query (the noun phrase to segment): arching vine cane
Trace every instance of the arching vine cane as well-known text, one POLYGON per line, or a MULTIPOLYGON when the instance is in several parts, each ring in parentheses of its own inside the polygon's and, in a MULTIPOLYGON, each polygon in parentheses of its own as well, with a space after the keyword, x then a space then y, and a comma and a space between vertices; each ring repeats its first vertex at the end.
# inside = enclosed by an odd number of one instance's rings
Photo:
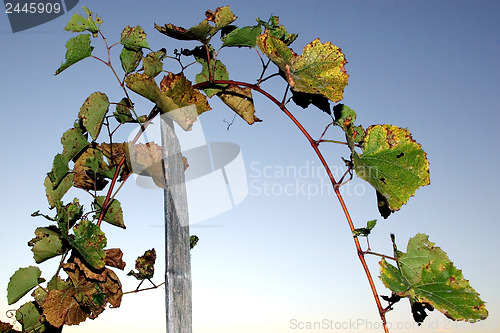
MULTIPOLYGON (((476 321, 485 319, 488 314, 483 301, 442 249, 429 240, 427 235, 418 233, 408 241, 406 252, 398 250, 392 234, 394 254, 386 255, 363 249, 358 237, 369 237, 377 220, 368 221, 366 227, 356 227, 338 189, 355 174, 375 188, 379 212, 385 218, 400 209, 417 189, 430 183, 428 162, 425 153, 407 129, 387 124, 363 127, 355 123, 357 113, 343 104, 329 105, 340 101, 349 78, 345 68, 346 60, 340 49, 331 43, 322 43, 317 39, 305 46, 300 56, 289 47, 298 36, 289 33, 274 15, 267 21, 257 20, 256 25, 239 28, 232 24, 236 18, 227 5, 205 13, 206 18, 197 25, 187 29, 170 24, 154 26, 158 32, 175 39, 199 41, 200 47, 176 50, 171 57, 164 48, 152 53, 141 26, 124 28, 119 42, 110 46, 100 29, 102 20, 85 7, 85 17, 75 13, 65 29, 79 34, 67 42, 66 60, 56 72, 60 73, 80 60, 90 57, 102 62, 112 71, 123 91, 124 99, 112 103, 102 91, 91 94, 81 107, 75 125, 64 133, 61 139, 63 151, 55 156, 52 169, 47 175, 44 183, 50 209, 56 209, 53 216, 35 212, 32 216, 42 216, 51 222, 49 226, 36 228, 34 237, 29 243, 37 264, 54 257, 60 257, 60 265, 53 276, 46 284, 37 266, 21 267, 11 278, 7 288, 9 304, 14 304, 32 290, 33 300, 22 305, 14 313, 24 332, 60 332, 64 325, 77 325, 89 318, 95 319, 108 305, 119 308, 124 293, 119 279, 112 268, 125 269, 121 249, 106 249, 106 237, 101 228, 103 222, 125 229, 121 203, 114 197, 138 165, 160 187, 164 186, 161 164, 161 147, 153 143, 137 144, 138 138, 156 115, 167 114, 185 130, 189 130, 197 117, 210 109, 207 98, 218 97, 249 124, 262 121, 256 117, 252 94, 260 93, 274 103, 303 134, 325 168, 352 234, 358 256, 367 277, 385 332, 389 332, 385 316, 401 298, 409 298, 414 321, 421 323, 427 315, 426 310, 436 309, 452 320, 476 321), (219 58, 219 50, 232 47, 254 48, 262 61, 262 73, 256 83, 239 82, 230 79, 226 68, 219 58), (321 144, 337 141, 325 139, 326 132, 336 126, 346 134, 344 143, 350 151, 350 160, 345 160, 346 172, 340 180, 335 179, 320 149, 321 144), (332 121, 318 139, 314 139, 288 109, 290 100, 303 108, 314 106, 331 115, 332 121), (365 259, 366 255, 380 255, 380 278, 392 296, 379 296, 365 259), (139 124, 141 130, 131 142, 120 143, 112 142, 114 133, 125 124, 139 124), (77 198, 64 204, 62 198, 71 187, 79 188, 91 196, 93 203, 90 211, 86 211, 77 198), (139 116, 130 95, 130 90, 153 102, 154 106, 150 114, 139 116), (276 77, 284 79, 288 85, 280 101, 262 87, 276 77), (104 39, 108 56, 107 61, 92 55, 91 37, 104 39), (123 73, 121 77, 111 62, 111 53, 121 46, 120 60, 123 73), (187 67, 202 65, 192 84, 183 73, 187 67), (182 67, 178 74, 162 69, 166 60, 176 61, 182 67), (217 51, 210 42, 219 32, 222 45, 217 51), (97 142, 104 127, 110 142, 97 142), (272 63, 278 67, 278 71, 266 77, 272 63), (162 72, 166 73, 159 84, 156 79, 162 72), (111 114, 109 109, 112 104, 116 110, 111 114), (189 66, 183 61, 190 58, 189 66)), ((153 248, 137 259, 136 270, 128 273, 142 282, 153 277, 156 254, 153 248)), ((18 332, 9 324, 0 322, 0 332, 18 332)), ((192 236, 191 247, 198 239, 192 236)))

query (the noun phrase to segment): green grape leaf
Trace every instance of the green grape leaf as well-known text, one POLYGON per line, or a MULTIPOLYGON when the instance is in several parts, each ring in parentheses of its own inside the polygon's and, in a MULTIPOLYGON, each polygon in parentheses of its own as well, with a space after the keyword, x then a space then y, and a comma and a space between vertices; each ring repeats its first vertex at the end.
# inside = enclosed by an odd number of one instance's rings
POLYGON ((27 267, 18 269, 12 276, 9 281, 7 289, 7 294, 8 304, 10 305, 15 303, 25 295, 32 289, 45 280, 42 278, 40 278, 41 274, 40 268, 32 266, 27 267))
POLYGON ((40 308, 36 306, 36 302, 29 302, 22 305, 18 310, 15 317, 18 322, 22 325, 22 332, 29 333, 50 332, 49 326, 46 322, 42 315, 40 308))
POLYGON ((105 258, 106 256, 104 251, 107 241, 105 235, 101 230, 100 227, 87 220, 83 220, 73 228, 74 233, 74 237, 70 237, 69 240, 70 245, 77 250, 87 263, 96 269, 100 269, 104 267, 105 263, 105 258))
MULTIPOLYGON (((212 73, 212 79, 217 80, 229 80, 229 75, 226 66, 219 60, 214 61, 213 56, 213 50, 214 49, 210 48, 211 57, 210 55, 210 63, 207 59, 206 51, 202 47, 198 47, 194 49, 193 54, 196 61, 202 65, 202 71, 196 75, 195 79, 195 83, 200 83, 210 81, 210 73, 212 73)), ((222 88, 227 87, 227 85, 221 85, 221 89, 210 87, 212 88, 204 88, 203 91, 209 98, 220 92, 222 88)))
POLYGON ((366 237, 370 234, 372 229, 375 227, 376 223, 377 220, 371 220, 367 222, 367 226, 364 228, 356 228, 353 232, 353 236, 362 236, 366 237))
POLYGON ((39 286, 33 291, 31 295, 34 299, 36 303, 40 306, 43 304, 48 294, 48 292, 43 288, 39 286))
POLYGON ((97 32, 98 34, 100 26, 102 23, 102 19, 98 16, 94 21, 93 17, 93 13, 86 7, 81 7, 86 11, 87 17, 85 18, 79 14, 75 13, 68 23, 65 28, 66 31, 77 32, 81 32, 88 31, 92 33, 93 37, 97 37, 97 32))
POLYGON ((271 16, 267 22, 263 21, 258 18, 257 21, 259 24, 265 27, 265 34, 273 37, 281 41, 288 46, 296 40, 298 36, 297 34, 290 34, 283 25, 279 25, 279 17, 275 16, 271 16))
POLYGON ((104 119, 109 107, 109 102, 108 98, 104 93, 98 92, 94 92, 89 96, 83 104, 80 110, 79 115, 79 119, 81 119, 83 125, 90 135, 94 141, 96 140, 100 132, 104 119))
POLYGON ((56 219, 62 235, 63 237, 67 237, 69 231, 78 220, 82 217, 83 213, 83 206, 79 202, 78 198, 74 198, 72 203, 66 204, 68 205, 63 205, 61 201, 57 202, 56 205, 57 214, 56 219))
POLYGON ((126 275, 133 276, 138 280, 151 279, 154 275, 154 266, 156 258, 156 252, 154 248, 153 249, 145 251, 144 255, 137 258, 135 266, 138 272, 132 270, 126 275))
POLYGON ((353 125, 356 119, 356 115, 355 111, 346 106, 342 104, 338 104, 334 106, 333 111, 335 120, 334 124, 342 128, 346 135, 347 142, 351 150, 354 151, 355 145, 360 143, 364 140, 365 136, 365 130, 360 126, 353 125))
POLYGON ((91 56, 92 50, 95 48, 90 46, 90 35, 82 34, 70 39, 66 44, 66 49, 67 49, 65 57, 66 61, 57 69, 55 75, 59 74, 64 70, 81 60, 91 56))
POLYGON ((252 92, 251 88, 247 87, 240 87, 236 85, 229 85, 229 86, 220 91, 217 95, 222 101, 234 111, 250 125, 256 122, 261 122, 262 120, 255 116, 255 109, 253 101, 252 92))
POLYGON ((207 43, 219 30, 226 27, 234 21, 237 17, 230 10, 229 6, 217 8, 215 12, 208 10, 205 14, 206 18, 197 25, 187 29, 170 24, 166 24, 162 26, 155 24, 155 28, 161 33, 173 38, 180 40, 197 40, 203 43, 207 43))
POLYGON ((46 260, 59 255, 63 254, 63 243, 60 234, 57 229, 53 227, 43 228, 37 228, 35 231, 35 237, 28 242, 28 246, 32 247, 32 251, 34 255, 34 259, 36 263, 40 263, 46 260))
POLYGON ((261 33, 262 27, 259 25, 255 26, 250 26, 241 28, 237 28, 233 30, 226 35, 221 38, 223 42, 222 47, 255 47, 257 38, 261 33))
POLYGON ((429 163, 424 152, 419 144, 413 140, 408 130, 390 125, 375 125, 368 128, 364 140, 363 151, 361 155, 353 150, 352 159, 357 176, 368 182, 386 199, 388 207, 392 212, 399 210, 415 192, 419 187, 430 184, 429 163))
POLYGON ((195 235, 191 235, 190 238, 190 249, 193 249, 197 244, 199 240, 199 237, 195 235))
POLYGON ((130 50, 137 51, 141 51, 142 48, 146 48, 149 49, 149 46, 146 40, 146 34, 143 29, 139 26, 134 27, 126 26, 122 32, 121 37, 120 43, 126 48, 130 50))
POLYGON ((147 55, 147 56, 143 58, 144 74, 154 77, 158 75, 163 69, 163 62, 162 62, 166 55, 166 49, 162 49, 156 52, 152 52, 147 55))
POLYGON ((53 167, 51 171, 47 174, 53 184, 59 184, 65 177, 69 171, 68 162, 65 157, 61 154, 57 154, 54 158, 53 163, 53 167))
POLYGON ((128 88, 155 103, 161 111, 169 116, 181 126, 186 132, 192 128, 192 124, 197 115, 196 108, 180 108, 174 101, 163 92, 160 89, 153 78, 145 74, 134 73, 128 76, 125 80, 125 82, 128 88))
POLYGON ((121 51, 120 55, 120 59, 122 67, 126 74, 128 74, 132 72, 136 69, 140 62, 143 56, 143 52, 142 49, 137 50, 139 51, 129 49, 125 47, 121 51))
POLYGON ((56 184, 51 181, 49 176, 46 177, 44 183, 46 194, 50 208, 56 207, 57 202, 59 202, 67 192, 73 185, 74 177, 74 173, 68 173, 62 180, 60 183, 56 184))
MULTIPOLYGON (((464 279, 461 270, 456 268, 442 249, 428 240, 428 236, 424 234, 418 234, 409 240, 406 253, 397 252, 398 267, 391 265, 384 258, 380 263, 380 277, 385 286, 398 296, 409 298, 413 308, 415 303, 420 305, 422 311, 422 304, 427 304, 441 312, 451 319, 472 322, 485 319, 488 315, 484 302, 480 299, 479 295, 470 285, 468 280, 464 279)), ((422 320, 426 316, 419 315, 422 320)))
MULTIPOLYGON (((108 208, 103 218, 103 220, 113 225, 121 228, 126 229, 124 222, 123 216, 123 212, 119 200, 114 199, 108 206, 108 208)), ((100 214, 106 198, 105 196, 96 196, 93 206, 96 211, 97 216, 100 214)))
MULTIPOLYGON (((196 116, 202 114, 202 113, 211 109, 206 97, 197 90, 192 87, 192 83, 182 73, 176 74, 170 73, 163 78, 160 84, 160 88, 164 94, 173 100, 176 105, 180 108, 186 107, 192 105, 196 107, 197 112, 196 116)), ((186 119, 185 121, 192 124, 196 119, 196 117, 193 119, 186 119)))
POLYGON ((318 38, 304 47, 302 55, 297 55, 282 41, 267 34, 262 34, 257 40, 257 45, 262 52, 285 73, 286 79, 290 86, 297 91, 314 94, 321 94, 333 101, 337 102, 343 98, 343 92, 348 80, 349 75, 346 72, 344 67, 347 62, 343 54, 339 48, 329 42, 321 43, 318 38))
POLYGON ((138 94, 148 99, 157 105, 161 110, 164 113, 174 110, 178 107, 169 97, 165 96, 157 85, 155 79, 145 74, 135 73, 128 76, 125 80, 127 87, 138 94))
POLYGON ((64 133, 61 139, 61 142, 63 146, 63 151, 62 155, 66 161, 70 161, 80 153, 84 149, 88 146, 89 143, 87 139, 83 134, 81 130, 76 128, 71 128, 64 133))
POLYGON ((134 119, 130 110, 133 108, 132 102, 127 98, 122 98, 122 99, 116 106, 115 113, 114 111, 113 115, 118 122, 122 124, 125 123, 135 123, 139 122, 135 119, 134 119))

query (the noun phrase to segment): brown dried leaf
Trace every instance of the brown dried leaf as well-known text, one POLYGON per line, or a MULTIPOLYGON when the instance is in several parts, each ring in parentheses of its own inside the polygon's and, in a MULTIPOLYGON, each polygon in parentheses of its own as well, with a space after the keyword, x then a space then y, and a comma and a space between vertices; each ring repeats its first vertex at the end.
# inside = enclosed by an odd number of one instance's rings
POLYGON ((125 178, 126 176, 130 174, 130 157, 128 148, 129 144, 128 142, 118 143, 113 143, 111 144, 102 142, 99 147, 108 161, 109 166, 112 167, 117 166, 123 157, 125 156, 126 162, 122 168, 121 175, 121 179, 125 178))
POLYGON ((90 266, 88 266, 81 260, 77 257, 74 257, 72 262, 69 262, 63 265, 63 267, 67 273, 70 272, 74 272, 69 276, 73 280, 78 280, 79 276, 72 274, 76 272, 79 274, 83 273, 85 277, 91 280, 101 281, 105 281, 107 278, 107 273, 108 273, 106 269, 101 269, 97 270, 90 266))
POLYGON ((11 324, 5 323, 0 321, 0 333, 20 333, 20 331, 14 330, 13 326, 11 324))
POLYGON ((69 325, 77 325, 86 320, 89 314, 82 309, 76 299, 78 292, 76 288, 69 288, 64 290, 50 290, 48 295, 43 305, 43 312, 47 321, 53 326, 60 327, 64 324, 69 325))
POLYGON ((120 269, 121 270, 125 269, 126 264, 122 259, 123 255, 123 252, 118 248, 111 248, 113 249, 104 250, 106 254, 106 256, 105 261, 107 266, 115 267, 120 269))
POLYGON ((123 295, 121 283, 115 273, 111 270, 107 268, 97 271, 76 257, 72 257, 63 267, 68 276, 67 281, 49 286, 50 290, 42 306, 44 311, 43 312, 50 324, 57 327, 64 325, 76 325, 82 322, 88 318, 94 319, 105 310, 107 303, 109 303, 114 307, 119 307, 123 295))
POLYGON ((103 189, 108 182, 105 178, 96 174, 94 170, 88 165, 98 163, 95 165, 101 167, 103 163, 102 158, 102 153, 96 148, 89 146, 85 150, 75 161, 74 170, 73 168, 74 179, 73 181, 75 186, 88 190, 95 190, 99 191, 103 189))
POLYGON ((133 172, 143 175, 150 176, 158 187, 165 188, 165 181, 162 162, 162 148, 157 143, 149 142, 145 144, 138 144, 134 146, 130 153, 133 165, 134 165, 133 172))

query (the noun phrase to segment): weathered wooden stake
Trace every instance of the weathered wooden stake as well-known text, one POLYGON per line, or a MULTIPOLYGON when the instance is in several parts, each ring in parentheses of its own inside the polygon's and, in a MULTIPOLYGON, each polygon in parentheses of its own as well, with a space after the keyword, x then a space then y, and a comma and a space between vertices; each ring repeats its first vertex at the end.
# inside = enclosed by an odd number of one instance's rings
POLYGON ((167 333, 192 333, 192 290, 190 256, 190 241, 188 211, 184 172, 184 166, 179 142, 174 130, 173 120, 164 115, 161 119, 164 173, 166 180, 166 187, 164 191, 166 258, 165 278, 166 282, 165 290, 166 298, 166 327, 167 333))

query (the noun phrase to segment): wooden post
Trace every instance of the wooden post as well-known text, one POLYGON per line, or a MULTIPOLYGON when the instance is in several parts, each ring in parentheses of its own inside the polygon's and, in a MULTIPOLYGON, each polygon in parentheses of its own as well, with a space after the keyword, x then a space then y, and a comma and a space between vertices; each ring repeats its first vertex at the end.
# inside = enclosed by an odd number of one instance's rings
POLYGON ((166 333, 192 333, 192 290, 190 256, 190 244, 189 225, 187 201, 184 172, 184 166, 179 142, 174 130, 173 121, 165 114, 161 119, 164 173, 166 180, 166 186, 164 192, 165 226, 166 252, 165 285, 166 307, 166 333))

